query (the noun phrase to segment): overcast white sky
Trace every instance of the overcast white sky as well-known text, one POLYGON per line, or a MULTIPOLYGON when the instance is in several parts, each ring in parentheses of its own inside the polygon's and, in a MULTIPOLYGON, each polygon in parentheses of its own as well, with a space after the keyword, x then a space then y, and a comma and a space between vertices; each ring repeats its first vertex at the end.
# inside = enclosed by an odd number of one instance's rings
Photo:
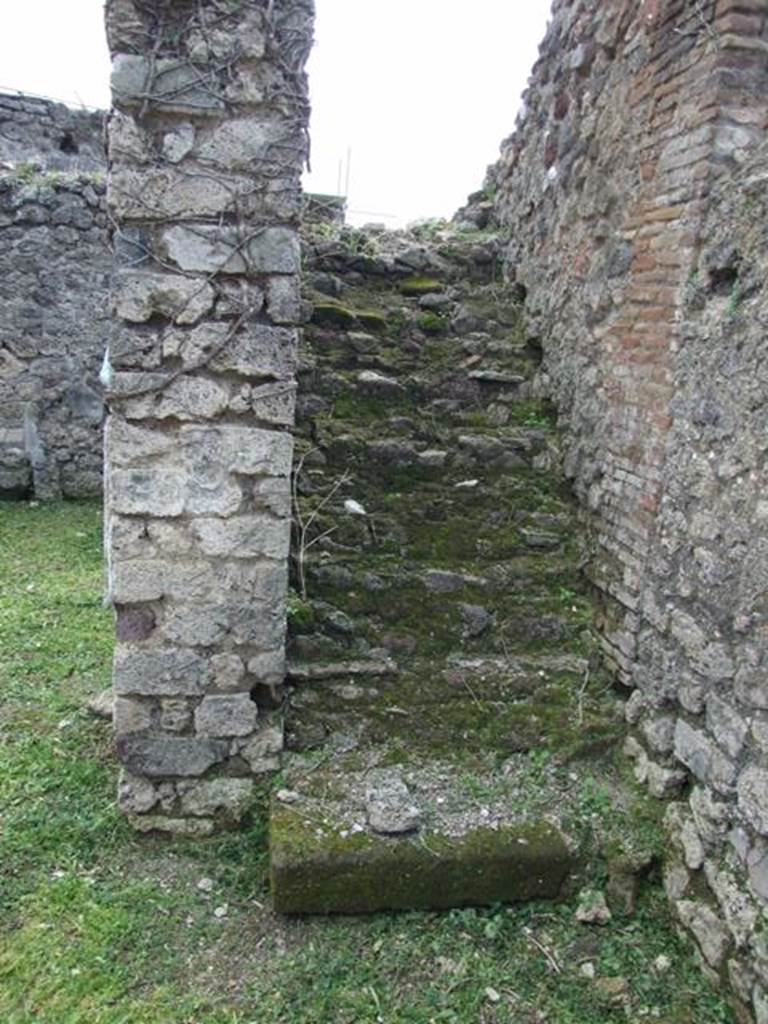
MULTIPOLYGON (((309 67, 313 111, 312 134, 312 174, 306 177, 307 189, 336 193, 341 162, 344 187, 347 153, 351 149, 350 204, 351 221, 380 220, 396 223, 422 216, 450 216, 482 182, 486 165, 495 159, 501 139, 511 132, 524 87, 546 24, 550 0, 317 0, 316 46, 309 67)), ((103 0, 3 0, 3 30, 0 36, 0 88, 35 92, 75 104, 108 105, 108 63, 102 23, 103 0)))

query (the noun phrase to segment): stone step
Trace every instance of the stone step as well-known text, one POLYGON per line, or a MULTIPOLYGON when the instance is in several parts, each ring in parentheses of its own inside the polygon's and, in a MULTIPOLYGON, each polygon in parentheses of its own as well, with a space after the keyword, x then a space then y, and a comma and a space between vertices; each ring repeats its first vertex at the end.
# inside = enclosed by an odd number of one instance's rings
POLYGON ((547 813, 540 794, 526 810, 526 765, 523 761, 505 775, 473 774, 463 767, 436 763, 417 768, 374 768, 361 771, 287 771, 288 788, 276 793, 270 817, 271 886, 275 910, 288 914, 367 913, 385 910, 434 909, 557 898, 576 863, 575 845, 554 814, 547 813))
POLYGON ((294 680, 288 688, 286 742, 291 751, 332 750, 345 743, 361 753, 382 747, 411 763, 445 757, 458 748, 468 755, 494 755, 500 758, 539 749, 553 749, 566 760, 609 748, 621 736, 622 722, 614 701, 606 692, 606 676, 585 659, 566 654, 518 658, 511 656, 402 657, 397 675, 366 676, 342 673, 340 663, 317 663, 318 676, 294 680))

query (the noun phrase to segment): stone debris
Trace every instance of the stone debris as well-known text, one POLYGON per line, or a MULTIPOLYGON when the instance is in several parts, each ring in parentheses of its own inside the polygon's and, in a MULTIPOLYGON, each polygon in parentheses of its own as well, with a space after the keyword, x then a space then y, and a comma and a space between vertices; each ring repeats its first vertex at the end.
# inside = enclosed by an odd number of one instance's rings
POLYGON ((369 825, 375 832, 385 835, 396 835, 413 832, 418 829, 422 818, 421 810, 414 804, 410 791, 404 781, 398 775, 378 774, 368 781, 365 796, 366 817, 369 825))
POLYGON ((112 687, 88 698, 86 705, 88 711, 96 717, 108 720, 112 720, 114 713, 115 696, 112 687))
POLYGON ((579 898, 579 904, 575 913, 575 918, 579 923, 586 924, 606 925, 611 921, 612 915, 603 893, 592 890, 583 890, 579 898))

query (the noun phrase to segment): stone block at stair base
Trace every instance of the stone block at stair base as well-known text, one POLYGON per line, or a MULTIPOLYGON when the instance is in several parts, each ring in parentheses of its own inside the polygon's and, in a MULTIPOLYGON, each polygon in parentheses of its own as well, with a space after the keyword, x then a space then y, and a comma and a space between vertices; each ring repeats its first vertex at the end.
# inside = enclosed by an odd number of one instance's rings
POLYGON ((353 833, 318 828, 317 822, 303 817, 300 808, 276 806, 271 815, 271 885, 275 910, 286 914, 367 913, 384 910, 435 909, 557 898, 574 861, 562 834, 551 823, 531 823, 497 829, 476 828, 460 836, 433 833, 422 836, 392 838, 371 835, 368 831, 353 833))

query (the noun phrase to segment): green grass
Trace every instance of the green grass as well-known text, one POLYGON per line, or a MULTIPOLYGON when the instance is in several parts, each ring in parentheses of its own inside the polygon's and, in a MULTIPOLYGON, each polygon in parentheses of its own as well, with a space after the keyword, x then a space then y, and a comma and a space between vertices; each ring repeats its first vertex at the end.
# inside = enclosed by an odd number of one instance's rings
MULTIPOLYGON (((117 814, 113 800, 116 773, 108 727, 87 715, 83 702, 108 681, 112 631, 111 614, 102 608, 99 509, 93 505, 0 505, 0 941, 0 1021, 7 1024, 411 1024, 483 1022, 530 1024, 583 1024, 646 1019, 678 1024, 730 1022, 733 1018, 703 980, 688 949, 675 938, 660 891, 650 885, 641 897, 638 913, 597 931, 573 924, 574 903, 433 914, 380 915, 369 919, 284 920, 270 913, 266 886, 265 793, 261 791, 244 830, 200 843, 136 838, 117 814), (584 959, 594 963, 598 977, 624 976, 630 984, 630 1010, 609 1003, 578 969, 584 959), (652 961, 663 952, 673 963, 668 973, 655 972, 652 961), (196 885, 205 876, 215 883, 210 895, 196 885)), ((597 784, 590 797, 599 813, 605 800, 597 784)))

